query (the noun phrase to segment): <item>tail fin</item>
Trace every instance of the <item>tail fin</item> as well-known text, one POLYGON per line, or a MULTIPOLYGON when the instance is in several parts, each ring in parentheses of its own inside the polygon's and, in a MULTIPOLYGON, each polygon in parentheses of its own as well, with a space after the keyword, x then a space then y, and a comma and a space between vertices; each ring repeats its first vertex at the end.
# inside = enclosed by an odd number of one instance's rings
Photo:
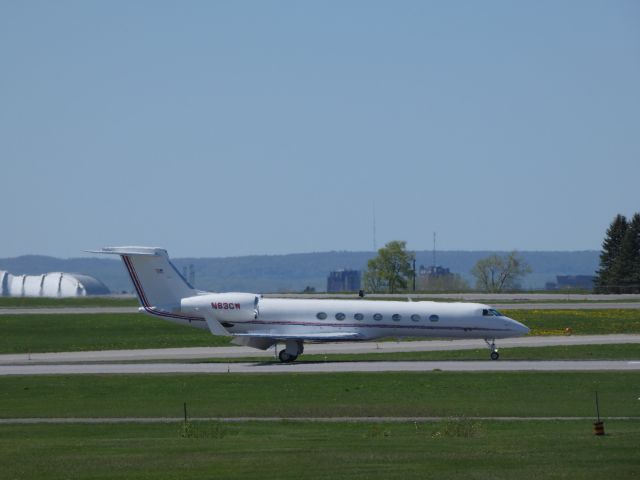
POLYGON ((128 271, 141 304, 146 310, 153 309, 172 311, 180 308, 180 302, 182 298, 197 295, 196 291, 182 276, 170 261, 166 250, 160 248, 144 247, 107 247, 91 253, 115 254, 120 255, 128 271))

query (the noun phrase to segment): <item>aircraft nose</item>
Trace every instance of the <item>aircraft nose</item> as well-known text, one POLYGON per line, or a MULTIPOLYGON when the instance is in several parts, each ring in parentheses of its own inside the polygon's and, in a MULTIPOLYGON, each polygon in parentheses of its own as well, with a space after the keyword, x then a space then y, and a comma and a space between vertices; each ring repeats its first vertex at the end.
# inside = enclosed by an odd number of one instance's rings
POLYGON ((511 319, 510 319, 512 323, 513 327, 514 330, 521 336, 527 335, 530 331, 528 327, 521 323, 515 320, 511 319))

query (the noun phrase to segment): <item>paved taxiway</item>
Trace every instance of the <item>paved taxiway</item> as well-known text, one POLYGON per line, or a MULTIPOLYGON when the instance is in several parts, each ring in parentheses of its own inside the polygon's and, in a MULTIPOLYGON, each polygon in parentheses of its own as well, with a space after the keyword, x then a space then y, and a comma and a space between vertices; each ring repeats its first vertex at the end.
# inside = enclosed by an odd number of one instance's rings
MULTIPOLYGON (((640 370, 640 361, 561 361, 539 362, 512 361, 450 362, 331 362, 282 364, 276 363, 177 363, 181 361, 214 358, 262 357, 267 361, 273 359, 275 350, 262 351, 243 347, 202 347, 188 348, 45 353, 0 355, 0 375, 86 374, 131 373, 236 373, 386 371, 424 371, 439 370, 454 371, 571 370, 640 370), (168 361, 173 363, 134 364, 94 363, 90 362, 145 362, 150 361, 168 361)), ((316 355, 476 349, 486 347, 481 340, 462 340, 450 341, 434 340, 409 342, 363 342, 309 345, 305 346, 305 353, 316 355)), ((590 335, 586 336, 560 336, 528 337, 500 340, 497 345, 502 348, 600 344, 640 343, 640 335, 590 335)), ((594 300, 602 300, 603 296, 572 295, 568 299, 582 303, 528 303, 506 304, 492 303, 499 309, 577 309, 640 308, 639 296, 604 296, 608 302, 585 303, 594 300)), ((0 314, 68 314, 91 313, 133 313, 139 310, 135 307, 64 307, 60 308, 0 308, 0 314)), ((490 302, 494 300, 520 301, 525 300, 558 300, 557 295, 464 295, 435 295, 457 300, 490 302)), ((428 299, 430 295, 419 295, 414 297, 428 299)))
MULTIPOLYGON (((583 310, 606 309, 640 309, 640 301, 630 302, 620 301, 594 302, 583 301, 574 303, 568 302, 522 303, 497 303, 485 302, 498 309, 505 310, 583 310)), ((38 314, 42 315, 85 314, 110 314, 139 313, 138 307, 59 307, 27 308, 17 307, 15 308, 0 308, 0 315, 33 315, 38 314)))
MULTIPOLYGON (((551 417, 533 417, 475 416, 453 417, 449 416, 441 417, 427 417, 418 416, 414 417, 189 417, 189 421, 236 423, 257 422, 273 423, 286 422, 341 423, 412 423, 447 422, 453 419, 485 421, 537 421, 544 422, 593 420, 593 417, 576 416, 572 417, 563 416, 551 417)), ((185 417, 55 417, 49 418, 37 417, 35 418, 6 418, 0 419, 0 425, 63 424, 119 424, 123 423, 150 424, 183 423, 185 417)), ((631 420, 638 421, 640 417, 623 416, 625 417, 599 417, 603 420, 620 420, 627 421, 631 420)))
MULTIPOLYGON (((470 292, 466 293, 415 293, 393 294, 366 294, 367 299, 400 299, 410 297, 414 299, 433 300, 445 299, 454 301, 479 302, 522 301, 548 301, 552 302, 565 301, 606 301, 619 302, 640 301, 640 294, 597 294, 591 293, 587 294, 561 293, 531 293, 527 292, 511 293, 489 293, 470 292)), ((279 298, 329 298, 354 298, 356 294, 307 294, 295 293, 287 294, 280 293, 276 294, 264 294, 264 297, 279 298)))
MULTIPOLYGON (((266 359, 274 359, 276 348, 264 351, 246 347, 192 347, 183 348, 90 351, 76 352, 6 354, 0 355, 0 365, 47 363, 104 362, 150 361, 167 360, 175 361, 214 358, 235 358, 262 357, 266 359)), ((487 347, 482 340, 474 339, 446 340, 366 342, 328 343, 305 345, 305 354, 327 355, 332 354, 360 354, 431 351, 481 349, 487 347)), ((498 340, 498 348, 521 347, 567 346, 576 345, 640 344, 640 334, 616 334, 610 335, 542 336, 532 336, 498 340)))
POLYGON ((444 371, 474 372, 519 371, 640 371, 640 361, 489 361, 422 361, 410 362, 406 361, 358 362, 300 362, 289 364, 283 364, 278 362, 240 363, 157 363, 113 364, 53 364, 0 366, 0 376, 17 375, 133 374, 212 374, 245 373, 257 374, 274 373, 334 373, 357 372, 421 372, 444 371))

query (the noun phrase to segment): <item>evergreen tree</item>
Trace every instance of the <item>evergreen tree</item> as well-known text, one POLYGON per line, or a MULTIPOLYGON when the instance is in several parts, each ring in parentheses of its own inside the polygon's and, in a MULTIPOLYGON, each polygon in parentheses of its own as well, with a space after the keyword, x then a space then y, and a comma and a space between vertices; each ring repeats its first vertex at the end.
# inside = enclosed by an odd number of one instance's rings
POLYGON ((636 224, 636 235, 635 246, 636 244, 635 256, 633 262, 633 267, 631 283, 634 285, 634 293, 640 293, 640 213, 636 213, 631 222, 636 224))
POLYGON ((620 284, 620 279, 614 269, 617 257, 619 256, 623 240, 628 227, 627 219, 619 213, 614 219, 607 230, 605 238, 602 245, 602 250, 600 256, 600 268, 597 272, 597 276, 595 281, 596 289, 599 293, 614 293, 620 284))
POLYGON ((612 269, 612 278, 617 278, 617 284, 620 285, 619 293, 634 293, 640 290, 640 278, 638 269, 640 253, 640 214, 636 213, 628 224, 627 228, 620 247, 620 251, 614 262, 612 269))

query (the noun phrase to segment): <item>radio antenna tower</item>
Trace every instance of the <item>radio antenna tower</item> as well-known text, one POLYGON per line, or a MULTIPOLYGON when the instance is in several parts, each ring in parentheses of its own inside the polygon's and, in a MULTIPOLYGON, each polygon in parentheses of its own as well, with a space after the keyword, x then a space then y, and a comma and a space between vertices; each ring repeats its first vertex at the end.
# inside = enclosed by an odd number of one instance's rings
POLYGON ((373 251, 376 252, 377 250, 376 231, 376 215, 375 200, 373 203, 373 251))
POLYGON ((436 232, 433 232, 433 266, 436 267, 436 232))

